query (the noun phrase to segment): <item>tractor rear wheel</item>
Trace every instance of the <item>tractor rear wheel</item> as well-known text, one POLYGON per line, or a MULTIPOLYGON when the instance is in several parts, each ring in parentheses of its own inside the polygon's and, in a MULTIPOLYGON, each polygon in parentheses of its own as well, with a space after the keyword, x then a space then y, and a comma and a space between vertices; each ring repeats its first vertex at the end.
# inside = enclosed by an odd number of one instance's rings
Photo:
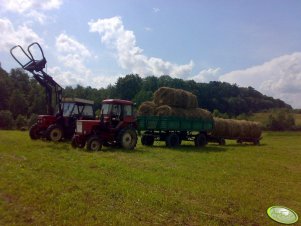
POLYGON ((38 124, 36 123, 32 125, 29 131, 29 135, 32 140, 35 140, 40 138, 39 130, 38 128, 38 124))
POLYGON ((59 125, 53 124, 55 125, 51 125, 47 128, 46 135, 46 136, 48 140, 57 142, 60 141, 63 137, 63 130, 59 125))
POLYGON ((194 142, 196 147, 202 147, 206 145, 207 143, 207 142, 205 134, 201 133, 197 135, 196 134, 194 142))
POLYGON ((129 150, 133 150, 135 147, 137 143, 137 135, 136 131, 132 128, 124 128, 126 129, 122 129, 119 134, 118 139, 119 144, 124 148, 129 150))
POLYGON ((180 140, 179 136, 175 133, 172 133, 168 135, 166 139, 166 146, 170 148, 175 148, 180 145, 180 140))
POLYGON ((95 135, 91 137, 90 137, 87 142, 87 149, 90 151, 100 151, 102 148, 102 142, 99 138, 99 137, 95 135))

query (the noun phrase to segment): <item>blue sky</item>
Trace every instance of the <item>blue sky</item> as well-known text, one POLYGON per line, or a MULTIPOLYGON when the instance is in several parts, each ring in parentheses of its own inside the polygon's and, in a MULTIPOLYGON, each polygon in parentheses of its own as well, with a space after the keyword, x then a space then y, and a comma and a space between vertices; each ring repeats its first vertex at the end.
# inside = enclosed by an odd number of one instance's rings
POLYGON ((35 40, 41 43, 48 61, 47 72, 51 75, 63 86, 79 84, 99 88, 115 83, 117 78, 132 73, 137 73, 144 77, 151 75, 159 76, 164 74, 185 79, 193 79, 199 82, 207 82, 217 80, 235 83, 241 86, 252 86, 265 94, 282 99, 295 107, 301 108, 301 39, 301 0, 259 0, 247 1, 243 0, 223 1, 193 1, 167 0, 163 1, 135 0, 88 1, 54 0, 0 0, 0 59, 2 67, 8 71, 18 65, 9 54, 9 49, 17 43, 25 47, 35 40))

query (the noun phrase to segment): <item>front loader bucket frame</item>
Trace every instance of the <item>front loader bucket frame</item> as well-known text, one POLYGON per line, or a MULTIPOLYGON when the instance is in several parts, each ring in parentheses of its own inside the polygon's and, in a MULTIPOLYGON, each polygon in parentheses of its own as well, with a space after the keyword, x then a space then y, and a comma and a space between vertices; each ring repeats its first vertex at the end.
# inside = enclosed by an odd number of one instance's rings
POLYGON ((47 114, 53 115, 54 113, 54 109, 52 105, 52 98, 53 92, 52 94, 53 90, 55 94, 55 103, 58 108, 60 115, 62 112, 61 106, 62 96, 62 87, 54 81, 52 77, 47 74, 43 69, 45 68, 47 62, 42 49, 39 43, 35 42, 31 44, 30 44, 27 49, 27 53, 20 45, 13 46, 10 50, 10 52, 12 56, 21 67, 25 70, 30 72, 33 76, 40 84, 40 85, 44 87, 46 92, 47 114), (15 53, 16 49, 20 49, 21 51, 28 60, 28 62, 24 64, 22 64, 20 60, 17 58, 15 53), (42 58, 40 59, 35 58, 32 49, 35 45, 39 50, 41 54, 42 58))

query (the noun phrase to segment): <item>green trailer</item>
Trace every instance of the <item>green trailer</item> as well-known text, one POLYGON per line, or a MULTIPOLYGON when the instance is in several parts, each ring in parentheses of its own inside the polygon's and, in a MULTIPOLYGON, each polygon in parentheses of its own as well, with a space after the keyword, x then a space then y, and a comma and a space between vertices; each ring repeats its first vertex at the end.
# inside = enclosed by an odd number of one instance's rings
POLYGON ((165 141, 167 146, 172 148, 176 147, 181 144, 181 140, 189 141, 193 141, 197 147, 201 147, 207 145, 207 138, 209 133, 213 130, 214 124, 213 118, 185 118, 173 116, 137 116, 137 123, 138 131, 141 131, 142 133, 141 141, 143 145, 150 146, 154 144, 154 140, 165 141))

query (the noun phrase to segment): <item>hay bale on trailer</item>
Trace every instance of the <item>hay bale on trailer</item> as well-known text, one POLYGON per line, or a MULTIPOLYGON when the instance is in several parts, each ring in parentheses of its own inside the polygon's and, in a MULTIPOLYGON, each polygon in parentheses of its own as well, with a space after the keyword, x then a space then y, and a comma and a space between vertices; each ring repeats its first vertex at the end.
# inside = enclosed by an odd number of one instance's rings
POLYGON ((148 116, 153 115, 155 114, 155 110, 156 106, 154 102, 150 101, 145 101, 147 102, 144 102, 139 106, 137 114, 140 115, 148 116))
POLYGON ((167 105, 163 105, 156 107, 154 111, 154 115, 159 116, 171 116, 173 115, 173 111, 171 107, 167 105))
POLYGON ((213 119, 213 117, 210 111, 209 111, 205 109, 199 108, 195 108, 197 109, 188 109, 187 113, 188 112, 189 112, 187 116, 187 117, 198 118, 213 119))
POLYGON ((164 105, 181 108, 196 108, 198 107, 198 103, 197 98, 195 95, 190 92, 179 89, 177 89, 166 87, 160 87, 154 94, 154 100, 155 104, 159 106, 164 105))
POLYGON ((156 116, 174 116, 186 118, 197 118, 208 119, 212 119, 212 114, 208 111, 204 109, 198 108, 192 109, 188 109, 172 107, 167 105, 162 105, 157 107, 156 107, 154 112, 156 116))
POLYGON ((230 139, 248 139, 250 138, 255 139, 259 139, 261 135, 261 128, 259 123, 255 122, 248 121, 242 120, 226 119, 218 118, 214 118, 214 125, 215 125, 211 135, 214 137, 220 137, 230 139))

